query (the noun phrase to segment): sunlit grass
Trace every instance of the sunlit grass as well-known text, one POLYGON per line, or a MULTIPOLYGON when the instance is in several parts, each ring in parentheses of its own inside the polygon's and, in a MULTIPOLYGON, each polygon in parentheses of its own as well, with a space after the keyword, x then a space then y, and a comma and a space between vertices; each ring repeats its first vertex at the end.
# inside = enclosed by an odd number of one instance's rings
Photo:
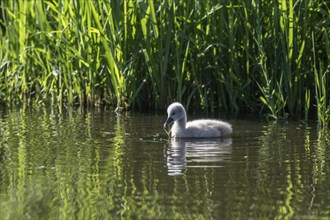
POLYGON ((324 1, 295 1, 291 0, 273 1, 190 1, 154 0, 103 1, 99 0, 89 1, 82 0, 64 1, 1 1, 0 78, 0 96, 2 103, 15 104, 27 101, 42 104, 119 105, 132 108, 164 108, 174 100, 183 102, 188 108, 192 106, 210 111, 244 112, 248 111, 265 113, 272 118, 285 118, 290 115, 301 116, 307 119, 313 112, 318 112, 319 120, 329 121, 329 75, 330 55, 329 36, 330 10, 324 1))

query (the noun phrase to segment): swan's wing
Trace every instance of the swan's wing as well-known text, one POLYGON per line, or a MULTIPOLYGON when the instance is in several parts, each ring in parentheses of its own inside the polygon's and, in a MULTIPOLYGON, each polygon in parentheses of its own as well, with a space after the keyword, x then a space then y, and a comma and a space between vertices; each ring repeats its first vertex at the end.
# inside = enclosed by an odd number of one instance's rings
POLYGON ((230 134, 232 132, 232 128, 230 124, 226 122, 218 120, 202 119, 201 120, 197 120, 191 121, 187 123, 186 128, 187 136, 194 135, 194 137, 218 137, 230 134))

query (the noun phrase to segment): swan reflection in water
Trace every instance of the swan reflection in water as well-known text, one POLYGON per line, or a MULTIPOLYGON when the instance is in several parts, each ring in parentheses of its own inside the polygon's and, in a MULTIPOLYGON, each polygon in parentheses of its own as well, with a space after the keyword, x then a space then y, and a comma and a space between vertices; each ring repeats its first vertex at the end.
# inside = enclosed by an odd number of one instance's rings
POLYGON ((231 145, 232 141, 230 137, 225 139, 213 139, 193 140, 171 139, 167 145, 165 145, 165 156, 167 161, 168 175, 174 176, 179 175, 183 175, 186 168, 193 167, 195 168, 200 167, 218 167, 220 166, 219 162, 222 162, 229 159, 231 154, 231 145))

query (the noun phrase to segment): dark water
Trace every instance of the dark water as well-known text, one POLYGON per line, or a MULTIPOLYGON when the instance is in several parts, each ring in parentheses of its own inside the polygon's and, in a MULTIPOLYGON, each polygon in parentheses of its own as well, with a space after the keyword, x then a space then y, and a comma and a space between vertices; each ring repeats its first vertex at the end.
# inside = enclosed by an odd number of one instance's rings
POLYGON ((67 110, 61 113, 54 110, 43 109, 35 110, 1 110, 0 115, 0 219, 167 219, 330 219, 330 132, 319 132, 316 125, 305 125, 295 122, 273 124, 254 120, 228 120, 233 123, 234 131, 233 137, 220 140, 184 141, 168 141, 162 126, 166 118, 165 111, 163 115, 129 113, 119 116, 110 111, 91 111, 67 110))

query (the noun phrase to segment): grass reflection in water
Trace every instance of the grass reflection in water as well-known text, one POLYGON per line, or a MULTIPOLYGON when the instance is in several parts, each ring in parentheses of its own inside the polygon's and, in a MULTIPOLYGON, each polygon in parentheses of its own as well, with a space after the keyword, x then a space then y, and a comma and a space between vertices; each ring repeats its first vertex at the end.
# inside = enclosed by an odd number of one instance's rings
POLYGON ((2 109, 0 116, 0 209, 2 219, 179 219, 281 218, 327 218, 329 214, 330 194, 329 143, 330 138, 327 130, 317 131, 314 125, 307 126, 292 122, 284 124, 272 124, 253 121, 233 120, 235 132, 231 138, 217 141, 213 140, 197 141, 168 141, 162 127, 165 116, 128 113, 120 116, 108 111, 69 109, 61 111, 54 109, 36 109, 23 108, 16 110, 2 109))

